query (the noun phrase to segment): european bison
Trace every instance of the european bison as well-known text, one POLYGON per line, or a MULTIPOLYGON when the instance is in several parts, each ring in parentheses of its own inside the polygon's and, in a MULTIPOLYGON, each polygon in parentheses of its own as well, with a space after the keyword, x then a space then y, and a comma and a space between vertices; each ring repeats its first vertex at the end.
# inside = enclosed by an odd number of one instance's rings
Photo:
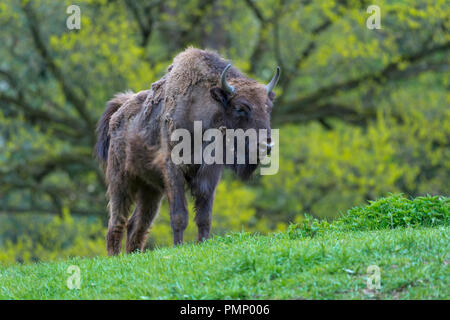
MULTIPOLYGON (((279 78, 280 72, 279 68, 267 87, 247 77, 214 52, 192 48, 189 48, 176 56, 167 73, 148 90, 137 93, 128 92, 118 94, 107 104, 106 109, 98 123, 97 130, 98 139, 96 147, 96 154, 105 171, 110 215, 107 236, 107 249, 110 256, 120 253, 123 233, 127 226, 126 252, 131 252, 143 249, 147 232, 158 211, 162 197, 166 194, 170 208, 170 216, 174 245, 181 244, 183 240, 183 233, 188 223, 188 214, 185 195, 185 186, 189 187, 195 200, 196 220, 199 242, 209 237, 211 223, 211 214, 216 187, 220 179, 225 164, 183 164, 175 165, 171 158, 173 143, 170 138, 174 129, 183 128, 193 133, 193 121, 202 121, 203 131, 211 128, 244 129, 266 129, 268 133, 267 141, 270 147, 270 116, 275 96, 273 89, 279 78), (135 200, 136 208, 128 221, 129 208, 135 200)), ((250 163, 236 164, 229 165, 241 178, 248 178, 259 164, 250 163)))

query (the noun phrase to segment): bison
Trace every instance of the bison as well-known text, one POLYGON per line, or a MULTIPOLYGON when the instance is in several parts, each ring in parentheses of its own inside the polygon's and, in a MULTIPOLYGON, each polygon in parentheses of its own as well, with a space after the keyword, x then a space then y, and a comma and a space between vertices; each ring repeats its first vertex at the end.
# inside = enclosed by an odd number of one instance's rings
MULTIPOLYGON (((173 143, 170 138, 173 131, 179 127, 192 132, 194 121, 202 121, 203 130, 210 128, 244 129, 266 129, 268 133, 266 146, 270 149, 270 117, 275 96, 273 90, 280 76, 280 67, 268 85, 264 85, 246 76, 215 52, 193 48, 188 48, 176 56, 163 77, 152 85, 150 90, 146 90, 136 93, 130 92, 120 93, 107 103, 106 108, 97 125, 97 141, 95 152, 105 172, 109 202, 109 221, 106 239, 108 255, 116 255, 120 253, 123 234, 127 228, 126 251, 131 252, 144 249, 147 232, 158 212, 162 196, 167 196, 170 209, 170 217, 174 245, 182 244, 184 231, 188 223, 188 213, 185 195, 185 187, 189 188, 195 201, 196 221, 198 228, 198 240, 202 241, 208 238, 211 225, 212 209, 216 188, 226 164, 174 164, 171 158, 173 143), (128 220, 129 209, 135 201, 136 206, 132 215, 128 220)), ((243 163, 228 165, 242 178, 248 178, 259 164, 243 163)))

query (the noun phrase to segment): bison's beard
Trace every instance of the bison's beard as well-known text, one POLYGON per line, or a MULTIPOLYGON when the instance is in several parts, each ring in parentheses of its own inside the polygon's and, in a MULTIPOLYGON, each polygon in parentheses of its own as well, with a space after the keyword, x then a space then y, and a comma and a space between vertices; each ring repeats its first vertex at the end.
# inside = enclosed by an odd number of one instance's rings
POLYGON ((233 165, 233 170, 237 175, 240 179, 244 180, 248 180, 251 176, 258 166, 258 164, 237 164, 233 165))
POLYGON ((250 163, 249 159, 248 150, 248 146, 246 146, 247 148, 244 163, 238 163, 237 158, 235 153, 234 162, 234 164, 230 165, 231 169, 235 172, 240 179, 244 180, 244 181, 249 179, 253 173, 257 168, 259 163, 259 161, 255 164, 250 163))
MULTIPOLYGON (((239 164, 236 150, 238 150, 236 143, 234 146, 233 164, 227 164, 227 167, 233 170, 241 180, 248 180, 257 168, 259 164, 259 158, 256 163, 250 163, 250 158, 249 154, 250 152, 250 148, 248 140, 246 140, 245 147, 245 160, 239 164)), ((224 150, 224 155, 231 151, 224 150)), ((255 149, 251 151, 256 152, 255 149)), ((225 162, 225 157, 224 160, 225 162)))

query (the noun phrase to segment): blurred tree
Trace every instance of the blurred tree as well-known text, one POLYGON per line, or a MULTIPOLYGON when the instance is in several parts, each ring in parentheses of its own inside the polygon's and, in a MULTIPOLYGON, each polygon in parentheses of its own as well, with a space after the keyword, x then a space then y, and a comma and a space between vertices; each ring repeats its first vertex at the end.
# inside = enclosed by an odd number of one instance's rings
POLYGON ((271 77, 276 64, 282 67, 282 77, 277 90, 278 98, 273 115, 273 127, 285 126, 281 132, 282 166, 279 175, 257 179, 251 187, 240 185, 236 188, 254 188, 256 216, 268 214, 276 221, 292 220, 304 210, 320 216, 327 216, 363 200, 391 191, 403 191, 412 195, 449 192, 448 173, 449 119, 448 68, 450 10, 446 0, 384 1, 330 1, 248 0, 244 1, 190 0, 179 1, 83 0, 77 2, 81 9, 81 30, 66 29, 66 9, 73 1, 23 0, 4 0, 0 5, 0 160, 0 211, 6 213, 32 212, 61 214, 66 207, 75 215, 97 214, 106 218, 105 186, 102 173, 92 155, 96 122, 103 110, 106 101, 116 92, 131 89, 137 91, 146 89, 164 73, 172 58, 187 46, 209 47, 217 50, 250 75, 265 82, 271 77), (366 29, 368 4, 380 5, 382 30, 366 29))

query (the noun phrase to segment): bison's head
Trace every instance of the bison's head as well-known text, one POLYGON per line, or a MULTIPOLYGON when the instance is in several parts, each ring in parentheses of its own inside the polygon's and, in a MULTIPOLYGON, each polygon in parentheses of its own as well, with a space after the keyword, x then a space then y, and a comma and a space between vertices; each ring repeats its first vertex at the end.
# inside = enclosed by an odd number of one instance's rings
MULTIPOLYGON (((223 108, 223 120, 224 124, 227 129, 241 129, 244 131, 251 129, 257 133, 257 141, 256 148, 264 148, 269 155, 273 144, 271 137, 270 117, 275 96, 273 90, 279 79, 280 75, 280 69, 278 66, 275 74, 270 82, 266 85, 261 84, 251 79, 244 77, 231 78, 228 82, 226 78, 231 64, 225 67, 220 78, 220 86, 212 88, 210 92, 213 99, 219 102, 223 108), (266 138, 260 139, 260 129, 265 129, 267 133, 266 138)), ((235 152, 235 159, 234 163, 230 165, 236 172, 238 176, 244 179, 248 178, 258 166, 259 156, 256 163, 250 160, 248 151, 252 150, 247 138, 245 150, 245 164, 236 160, 237 155, 235 152)))

